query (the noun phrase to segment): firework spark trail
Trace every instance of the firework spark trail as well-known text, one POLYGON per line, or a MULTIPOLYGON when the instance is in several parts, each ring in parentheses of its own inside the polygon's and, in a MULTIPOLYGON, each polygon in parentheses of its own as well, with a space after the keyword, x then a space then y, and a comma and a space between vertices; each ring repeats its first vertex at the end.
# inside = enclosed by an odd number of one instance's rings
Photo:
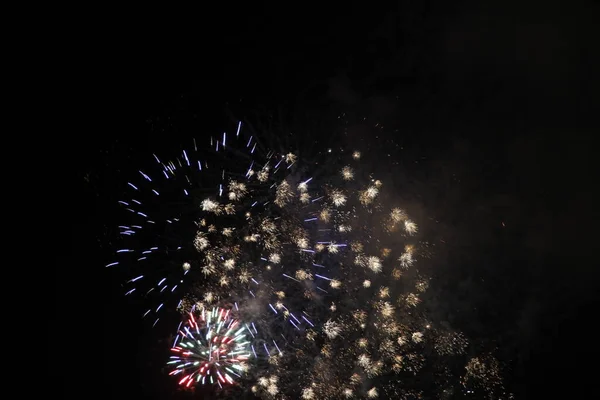
MULTIPOLYGON (((147 212, 139 197, 121 202, 141 222, 120 227, 122 235, 131 239, 148 228, 167 248, 150 244, 143 250, 139 243, 117 252, 142 265, 141 272, 128 279, 127 295, 137 292, 144 281, 155 280, 144 295, 160 304, 145 311, 158 321, 158 314, 172 295, 178 300, 173 307, 185 313, 195 309, 207 309, 226 302, 245 305, 242 315, 253 321, 247 331, 259 334, 256 325, 273 338, 262 343, 270 365, 260 372, 252 391, 269 399, 279 394, 308 399, 327 399, 363 397, 421 398, 424 394, 418 383, 423 372, 434 364, 441 393, 453 392, 452 373, 444 368, 446 359, 463 355, 468 342, 461 333, 429 319, 422 303, 429 285, 428 277, 417 266, 429 254, 429 244, 419 238, 418 227, 392 193, 385 193, 383 182, 362 169, 360 152, 354 151, 347 159, 338 156, 321 174, 306 165, 293 153, 280 154, 261 148, 252 136, 245 138, 239 124, 234 138, 210 139, 211 158, 194 143, 194 151, 185 151, 173 161, 164 163, 154 156, 159 168, 158 177, 139 171, 140 181, 128 185, 135 195, 144 190, 154 201, 147 212), (377 384, 379 376, 398 376, 393 385, 377 384), (154 255, 166 268, 143 264, 154 255), (164 216, 164 209, 173 214, 158 219, 152 211, 164 216), (243 144, 241 152, 235 142, 243 144)), ((250 353, 256 355, 257 349, 252 346, 250 353)), ((189 377, 182 383, 192 385, 189 377)))
MULTIPOLYGON (((291 153, 278 155, 271 151, 258 151, 253 137, 242 139, 246 153, 235 149, 224 134, 221 140, 211 139, 210 148, 214 150, 210 161, 197 159, 205 152, 199 152, 195 141, 193 152, 184 150, 174 161, 164 162, 155 154, 154 159, 159 168, 155 175, 139 170, 139 181, 128 183, 129 193, 136 197, 118 202, 139 221, 119 227, 120 233, 134 244, 117 251, 117 255, 129 258, 108 264, 107 268, 125 264, 131 276, 127 281, 126 296, 141 292, 143 298, 158 304, 144 311, 143 318, 152 314, 155 326, 170 300, 177 299, 176 308, 185 313, 191 309, 209 307, 219 303, 241 301, 249 317, 267 332, 272 331, 274 318, 280 320, 289 328, 272 332, 273 340, 262 345, 268 355, 283 355, 278 342, 290 329, 299 332, 314 328, 317 321, 313 320, 314 311, 322 307, 320 300, 332 289, 339 288, 339 281, 328 277, 329 272, 313 273, 310 269, 325 268, 318 260, 326 245, 331 251, 346 246, 327 239, 331 229, 318 229, 318 212, 324 199, 324 193, 314 195, 311 186, 312 177, 303 177, 296 169, 297 157, 291 153)), ((236 139, 241 136, 239 124, 236 139)))
MULTIPOLYGON (((328 281, 331 289, 326 297, 330 305, 320 316, 321 325, 305 331, 306 345, 292 357, 280 362, 278 381, 282 384, 290 384, 292 379, 296 381, 295 394, 305 399, 350 397, 357 396, 377 397, 380 390, 376 386, 361 390, 373 378, 386 373, 416 372, 423 363, 419 348, 429 330, 429 336, 433 336, 431 326, 416 309, 420 301, 417 294, 427 289, 427 279, 416 272, 411 275, 408 270, 415 264, 418 242, 413 238, 418 232, 417 226, 402 209, 395 207, 386 210, 379 198, 383 183, 368 176, 366 180, 360 168, 360 152, 353 152, 352 157, 357 166, 343 166, 339 176, 322 185, 324 191, 319 197, 320 203, 315 220, 319 226, 315 232, 327 231, 327 240, 317 240, 313 251, 321 256, 311 269, 298 269, 293 277, 300 281, 328 281), (302 380, 288 377, 292 369, 288 362, 292 362, 309 371, 302 380), (396 290, 400 286, 407 287, 408 293, 396 290)), ((253 389, 255 393, 268 395, 269 391, 261 386, 260 381, 253 389)))
MULTIPOLYGON (((299 269, 294 276, 298 281, 327 281, 332 289, 320 300, 330 305, 318 315, 319 326, 304 331, 304 341, 292 356, 279 360, 276 370, 265 373, 265 378, 277 378, 279 392, 306 399, 373 398, 377 397, 411 399, 433 396, 444 397, 461 390, 459 373, 446 367, 464 355, 469 342, 464 335, 444 323, 433 321, 428 316, 425 301, 430 283, 424 269, 418 266, 429 257, 431 245, 419 237, 419 228, 392 194, 384 192, 384 183, 361 169, 359 152, 354 152, 353 163, 342 167, 338 174, 318 183, 324 189, 315 221, 320 227, 308 233, 327 232, 326 239, 316 240, 313 250, 320 255, 314 269, 299 269), (383 375, 392 384, 381 382, 383 375)), ((256 394, 270 398, 274 386, 264 379, 252 388, 256 394)), ((481 393, 496 391, 501 380, 488 379, 476 386, 481 393)), ((467 365, 468 371, 489 371, 484 368, 468 368, 477 364, 472 361, 467 365)), ((498 369, 484 376, 499 377, 498 369)), ((474 378, 474 372, 466 377, 474 378)))
MULTIPOLYGON (((242 138, 241 123, 237 125, 235 140, 244 143, 245 153, 232 146, 225 133, 220 140, 210 140, 211 158, 204 152, 199 153, 196 141, 192 152, 184 150, 174 161, 164 162, 154 154, 159 170, 155 175, 139 170, 139 182, 127 182, 132 198, 118 202, 138 220, 134 223, 119 226, 120 234, 126 238, 143 235, 132 246, 118 250, 119 260, 109 263, 107 268, 126 264, 128 271, 137 271, 127 281, 126 296, 138 293, 157 304, 144 311, 144 317, 152 315, 156 323, 170 298, 177 297, 176 307, 185 311, 190 298, 211 304, 220 299, 239 295, 242 291, 253 298, 264 296, 265 291, 277 292, 277 298, 267 302, 274 314, 278 314, 274 304, 286 315, 292 312, 282 301, 283 291, 272 291, 264 273, 281 263, 281 249, 291 246, 306 247, 302 224, 286 217, 284 211, 272 209, 285 207, 292 194, 289 184, 285 178, 294 172, 293 166, 296 160, 293 154, 276 155, 270 151, 261 151, 254 137, 242 138), (184 281, 191 274, 197 273, 190 282, 203 281, 196 294, 193 287, 182 288, 184 281), (155 241, 145 247, 142 243, 148 238, 155 241), (188 239, 193 231, 194 241, 188 239)), ((295 321, 293 326, 304 323, 295 321)))

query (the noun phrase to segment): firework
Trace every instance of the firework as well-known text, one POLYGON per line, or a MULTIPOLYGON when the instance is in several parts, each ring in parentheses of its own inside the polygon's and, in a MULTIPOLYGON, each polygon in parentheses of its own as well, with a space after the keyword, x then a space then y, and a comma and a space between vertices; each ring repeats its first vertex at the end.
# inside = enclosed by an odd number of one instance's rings
POLYGON ((155 174, 139 171, 139 181, 128 183, 130 197, 120 202, 137 221, 120 227, 122 235, 134 243, 117 253, 123 257, 108 266, 127 265, 127 295, 140 292, 153 306, 143 312, 158 322, 160 312, 170 308, 189 316, 174 346, 174 375, 182 375, 180 383, 187 387, 203 383, 230 384, 252 368, 238 354, 257 356, 257 347, 268 362, 253 373, 252 393, 267 398, 279 395, 305 399, 372 398, 419 398, 453 392, 460 378, 447 365, 463 355, 469 342, 462 334, 428 316, 427 304, 429 284, 426 265, 432 246, 424 240, 416 222, 412 220, 397 193, 386 191, 385 183, 363 168, 360 152, 328 151, 329 159, 318 168, 303 162, 295 153, 272 151, 261 147, 254 136, 245 137, 240 123, 231 138, 211 139, 209 149, 184 150, 173 161, 163 162, 155 155, 155 174), (224 308, 214 308, 225 301, 235 305, 235 311, 252 324, 244 332, 263 335, 262 346, 241 342, 226 328, 229 335, 218 335, 216 326, 240 323, 224 308), (203 319, 193 316, 196 310, 202 310, 203 319), (219 337, 213 349, 210 338, 219 337))
MULTIPOLYGON (((362 168, 359 152, 355 152, 351 160, 344 159, 337 171, 317 180, 319 190, 315 194, 314 226, 305 229, 315 246, 309 248, 317 254, 313 266, 299 265, 292 277, 308 286, 313 282, 327 282, 328 286, 318 294, 318 301, 324 306, 314 318, 315 325, 303 332, 303 338, 293 355, 280 360, 277 370, 264 373, 263 385, 255 385, 254 392, 268 398, 278 387, 276 392, 303 399, 372 398, 420 398, 458 387, 458 375, 444 367, 463 354, 468 342, 462 334, 441 323, 432 321, 427 312, 427 294, 429 287, 426 261, 433 247, 421 237, 418 227, 396 196, 386 191, 384 182, 362 168)), ((306 301, 315 301, 311 292, 306 301)))
POLYGON ((176 366, 170 375, 183 375, 178 384, 188 387, 193 383, 222 385, 235 383, 234 377, 240 377, 247 369, 247 362, 252 356, 250 334, 250 327, 236 319, 232 318, 231 311, 220 308, 214 308, 210 310, 201 309, 196 317, 190 311, 188 320, 179 331, 180 336, 171 350, 175 354, 167 364, 176 366))
MULTIPOLYGON (((163 312, 175 309, 186 315, 193 309, 209 309, 218 304, 228 303, 248 320, 252 320, 252 328, 265 340, 257 351, 268 359, 268 370, 276 369, 285 352, 281 350, 297 346, 295 335, 318 328, 325 295, 339 287, 339 281, 328 278, 326 273, 313 269, 324 268, 319 262, 327 234, 315 224, 323 196, 313 194, 310 176, 304 176, 298 167, 297 156, 289 152, 280 154, 262 149, 253 137, 244 138, 239 124, 233 140, 227 140, 227 134, 218 140, 211 138, 209 151, 199 149, 194 141, 193 150, 185 150, 171 162, 162 162, 158 156, 154 156, 158 170, 153 173, 140 170, 138 181, 128 183, 127 199, 119 202, 135 221, 119 227, 127 247, 117 251, 118 261, 111 262, 108 267, 126 266, 123 272, 129 275, 125 292, 127 296, 140 294, 146 304, 154 304, 143 312, 143 318, 151 317, 155 326, 163 312)), ((338 246, 329 242, 330 251, 338 246)))
MULTIPOLYGON (((290 183, 297 179, 294 154, 278 154, 261 148, 253 135, 244 139, 239 123, 235 133, 229 141, 225 133, 220 139, 211 139, 209 150, 200 150, 194 141, 193 149, 184 150, 173 161, 163 162, 155 155, 155 173, 139 171, 139 180, 128 183, 127 199, 119 202, 130 214, 135 221, 118 227, 127 247, 117 251, 118 260, 106 265, 112 267, 125 265, 127 275, 125 295, 141 294, 149 306, 143 313, 144 317, 152 315, 155 325, 165 308, 188 312, 191 305, 210 306, 224 299, 229 301, 259 299, 270 312, 283 317, 298 329, 307 322, 300 317, 301 309, 294 311, 285 302, 285 285, 272 284, 282 280, 282 257, 286 255, 285 262, 306 262, 310 257, 310 252, 306 251, 309 244, 297 209, 289 205, 295 192, 290 183)), ((302 199, 305 204, 308 194, 304 189, 302 199)))
POLYGON ((461 379, 462 384, 467 394, 472 395, 476 394, 489 399, 513 399, 512 393, 507 392, 504 386, 501 371, 501 363, 490 353, 488 353, 470 358, 464 368, 465 372, 461 379))

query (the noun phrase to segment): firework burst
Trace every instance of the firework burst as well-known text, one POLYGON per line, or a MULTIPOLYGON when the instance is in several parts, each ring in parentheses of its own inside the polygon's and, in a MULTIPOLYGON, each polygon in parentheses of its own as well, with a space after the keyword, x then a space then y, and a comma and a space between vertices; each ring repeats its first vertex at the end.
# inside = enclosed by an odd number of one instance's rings
POLYGON ((290 152, 277 153, 261 147, 254 136, 244 137, 240 123, 232 138, 211 139, 209 150, 184 150, 173 161, 163 162, 155 155, 157 170, 152 174, 139 171, 139 181, 129 183, 129 198, 120 202, 136 221, 120 227, 120 233, 134 244, 118 251, 120 258, 107 266, 128 265, 127 295, 139 292, 152 306, 144 311, 144 316, 152 314, 155 325, 164 309, 177 310, 188 317, 175 342, 172 375, 182 375, 179 383, 187 387, 208 382, 227 386, 249 371, 248 357, 266 357, 267 363, 253 373, 252 393, 267 398, 286 397, 308 399, 373 398, 420 398, 454 392, 460 377, 446 365, 464 354, 469 342, 461 333, 429 317, 427 306, 429 279, 423 266, 432 248, 394 190, 386 191, 386 184, 362 167, 361 152, 327 151, 331 159, 316 169, 290 152), (236 313, 252 323, 244 326, 228 312, 232 307, 214 308, 225 302, 235 305, 236 313), (247 343, 237 335, 247 333, 254 338, 247 343), (264 338, 260 345, 253 341, 256 334, 264 338), (200 309, 202 317, 193 316, 200 309))
POLYGON ((214 308, 210 310, 201 310, 196 317, 190 311, 188 320, 179 332, 181 336, 171 350, 175 354, 168 363, 176 367, 169 375, 183 375, 178 384, 188 387, 195 382, 202 384, 234 384, 236 376, 240 378, 247 369, 247 362, 252 355, 251 348, 250 327, 231 317, 231 310, 214 308))
MULTIPOLYGON (((284 253, 288 263, 305 261, 309 255, 300 251, 308 247, 307 235, 294 208, 289 206, 295 192, 290 183, 296 181, 295 170, 296 157, 293 153, 279 154, 261 149, 253 135, 246 139, 240 133, 242 124, 239 124, 231 144, 226 135, 210 141, 210 151, 199 152, 195 142, 192 150, 184 150, 173 161, 163 162, 155 155, 155 173, 139 172, 139 179, 134 183, 128 182, 128 199, 119 202, 132 216, 135 221, 119 227, 121 235, 128 246, 117 251, 118 259, 106 266, 111 267, 126 265, 128 274, 126 295, 140 294, 145 300, 144 304, 153 305, 144 311, 144 317, 153 315, 155 325, 165 308, 178 309, 185 313, 195 304, 210 306, 224 299, 230 300, 261 299, 275 315, 288 317, 294 312, 286 306, 284 287, 273 285, 273 275, 281 270, 284 253), (245 145, 234 148, 233 143, 245 145)), ((302 198, 305 204, 308 193, 304 189, 302 198)))

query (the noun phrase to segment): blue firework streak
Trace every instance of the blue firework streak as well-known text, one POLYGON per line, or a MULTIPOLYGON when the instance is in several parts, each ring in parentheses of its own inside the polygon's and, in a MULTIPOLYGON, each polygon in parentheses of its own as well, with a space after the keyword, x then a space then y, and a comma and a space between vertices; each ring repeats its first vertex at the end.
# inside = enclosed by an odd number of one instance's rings
MULTIPOLYGON (((127 183, 124 200, 118 201, 130 215, 131 222, 118 228, 126 246, 117 251, 118 259, 106 267, 124 266, 127 274, 125 294, 129 296, 140 295, 148 306, 142 315, 157 324, 163 311, 178 309, 186 313, 195 302, 207 307, 220 301, 243 302, 253 319, 274 328, 274 318, 297 332, 315 327, 311 316, 321 303, 309 301, 328 295, 332 281, 315 249, 330 241, 328 229, 320 229, 317 221, 320 204, 325 198, 322 188, 312 186, 313 178, 306 175, 294 153, 281 154, 264 148, 253 135, 245 135, 239 122, 234 133, 210 139, 208 146, 203 148, 194 141, 192 147, 184 150, 171 161, 164 161, 155 154, 153 167, 138 171, 137 179, 127 183)), ((272 335, 282 335, 285 329, 280 329, 272 335)))

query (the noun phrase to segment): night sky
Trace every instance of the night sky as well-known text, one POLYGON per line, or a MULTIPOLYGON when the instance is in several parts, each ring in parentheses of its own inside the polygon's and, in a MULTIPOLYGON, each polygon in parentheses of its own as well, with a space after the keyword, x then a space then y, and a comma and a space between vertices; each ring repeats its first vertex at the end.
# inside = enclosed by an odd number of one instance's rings
POLYGON ((231 115, 271 115, 289 125, 313 129, 308 138, 318 137, 318 121, 330 121, 342 111, 355 117, 347 144, 360 146, 368 140, 403 168, 402 179, 414 194, 411 201, 439 222, 439 234, 447 239, 446 262, 438 277, 440 292, 451 298, 444 310, 454 312, 463 332, 496 344, 499 358, 506 363, 505 384, 519 398, 535 398, 556 392, 583 394, 592 377, 595 312, 589 304, 596 289, 593 224, 592 138, 598 127, 599 64, 592 23, 599 6, 590 2, 574 2, 562 8, 539 1, 497 2, 469 5, 465 2, 399 2, 395 8, 388 5, 320 10, 231 10, 218 17, 200 14, 196 23, 176 32, 156 20, 126 30, 120 21, 117 35, 92 39, 98 50, 91 60, 95 67, 80 83, 93 99, 87 110, 92 115, 80 133, 61 144, 75 177, 70 254, 56 277, 58 315, 53 340, 60 354, 71 355, 51 371, 67 397, 174 399, 174 385, 162 370, 167 331, 150 329, 138 319, 138 307, 123 298, 119 280, 102 268, 110 259, 114 229, 121 221, 115 202, 127 172, 146 162, 157 149, 166 153, 205 133, 189 131, 201 125, 206 133, 218 132, 231 115), (386 124, 377 140, 365 138, 359 115, 386 124), (65 353, 65 346, 77 346, 65 353))

